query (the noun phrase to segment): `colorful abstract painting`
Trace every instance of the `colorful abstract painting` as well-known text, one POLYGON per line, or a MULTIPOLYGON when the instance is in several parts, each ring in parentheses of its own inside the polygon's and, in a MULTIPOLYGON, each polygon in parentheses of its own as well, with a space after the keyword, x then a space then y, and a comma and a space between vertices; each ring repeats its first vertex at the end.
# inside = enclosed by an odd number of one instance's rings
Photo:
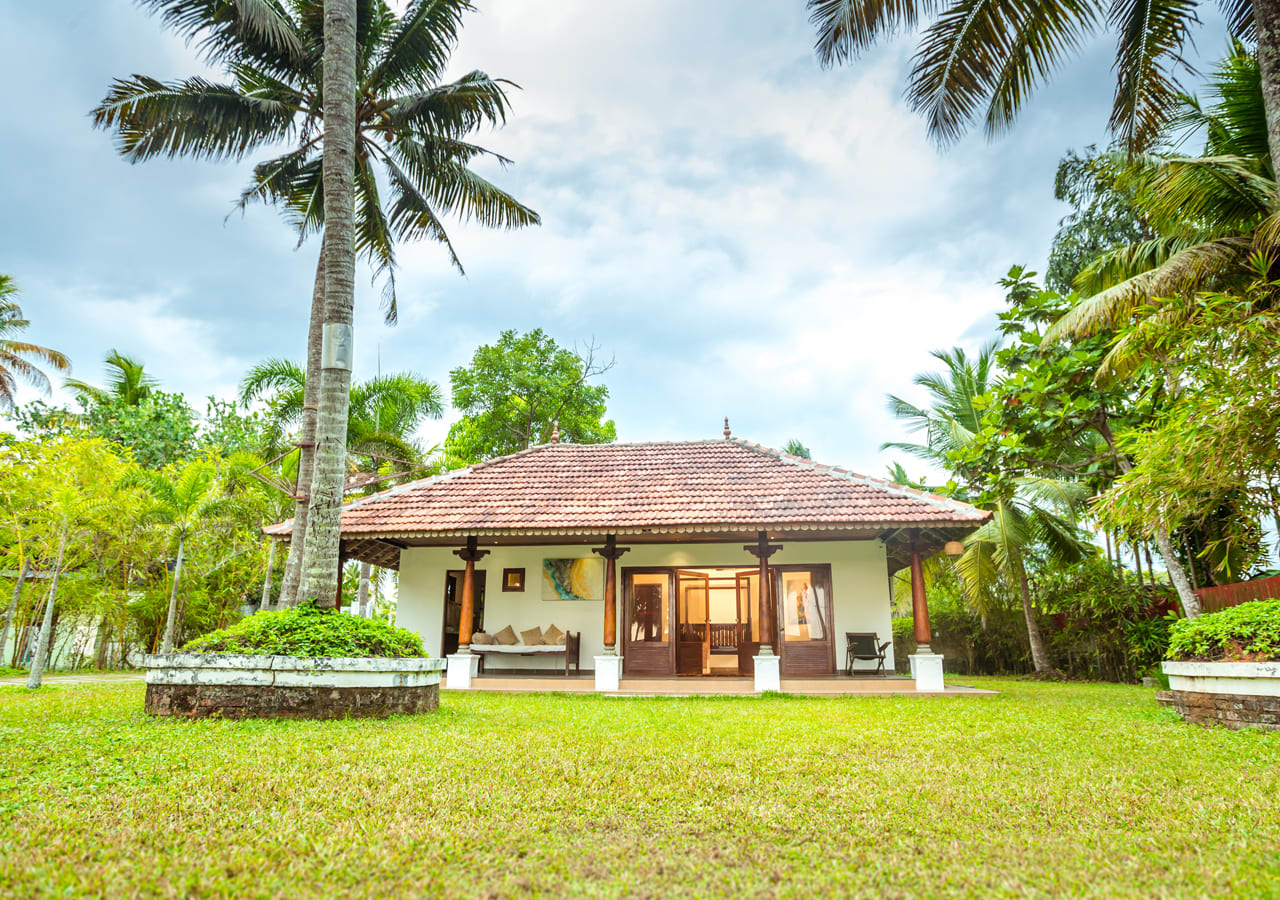
POLYGON ((603 599, 604 577, 604 561, 601 557, 574 559, 543 559, 542 597, 543 601, 599 601, 603 599))

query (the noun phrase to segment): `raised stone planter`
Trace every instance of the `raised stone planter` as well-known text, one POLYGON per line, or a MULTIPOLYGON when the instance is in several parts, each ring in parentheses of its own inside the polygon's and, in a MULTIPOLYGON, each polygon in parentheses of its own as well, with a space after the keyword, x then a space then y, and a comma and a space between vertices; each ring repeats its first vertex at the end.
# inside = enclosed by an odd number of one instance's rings
POLYGON ((1209 662, 1165 661, 1161 668, 1169 678, 1170 690, 1157 696, 1160 702, 1175 709, 1189 722, 1204 725, 1218 724, 1235 729, 1253 727, 1280 732, 1280 662, 1209 662))
POLYGON ((286 656, 176 653, 146 656, 146 711, 154 715, 193 717, 330 719, 350 717, 373 717, 433 711, 438 707, 443 660, 430 658, 307 658, 286 656))

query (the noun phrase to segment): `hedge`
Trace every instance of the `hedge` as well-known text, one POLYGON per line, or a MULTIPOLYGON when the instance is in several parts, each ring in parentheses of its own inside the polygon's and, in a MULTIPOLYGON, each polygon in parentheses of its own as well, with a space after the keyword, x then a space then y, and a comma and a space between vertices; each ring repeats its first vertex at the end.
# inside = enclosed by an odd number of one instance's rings
POLYGON ((1175 660, 1230 661, 1266 661, 1280 659, 1280 599, 1247 602, 1189 620, 1180 620, 1172 624, 1167 658, 1175 660))
POLYGON ((290 609, 256 613, 227 628, 204 635, 187 643, 182 650, 195 653, 276 655, 304 657, 420 657, 426 655, 420 638, 416 633, 380 622, 305 605, 290 609))

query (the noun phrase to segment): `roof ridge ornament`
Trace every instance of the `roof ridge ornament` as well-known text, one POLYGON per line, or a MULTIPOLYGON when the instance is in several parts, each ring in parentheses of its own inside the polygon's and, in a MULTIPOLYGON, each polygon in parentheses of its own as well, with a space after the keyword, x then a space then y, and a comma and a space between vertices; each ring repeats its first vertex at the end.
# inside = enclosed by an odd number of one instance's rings
POLYGON ((558 419, 553 421, 553 429, 550 440, 551 444, 558 444, 560 441, 560 434, 559 430, 558 419))
POLYGON ((731 439, 732 435, 729 423, 729 418, 726 416, 724 420, 723 436, 725 440, 731 439))

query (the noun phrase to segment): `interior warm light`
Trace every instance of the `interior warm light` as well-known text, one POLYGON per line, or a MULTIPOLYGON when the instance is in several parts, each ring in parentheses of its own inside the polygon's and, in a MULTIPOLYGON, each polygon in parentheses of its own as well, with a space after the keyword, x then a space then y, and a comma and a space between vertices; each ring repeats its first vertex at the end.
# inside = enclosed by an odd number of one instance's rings
POLYGON ((944 551, 946 555, 953 557, 961 556, 964 552, 964 544, 959 541, 948 541, 944 546, 944 551))

